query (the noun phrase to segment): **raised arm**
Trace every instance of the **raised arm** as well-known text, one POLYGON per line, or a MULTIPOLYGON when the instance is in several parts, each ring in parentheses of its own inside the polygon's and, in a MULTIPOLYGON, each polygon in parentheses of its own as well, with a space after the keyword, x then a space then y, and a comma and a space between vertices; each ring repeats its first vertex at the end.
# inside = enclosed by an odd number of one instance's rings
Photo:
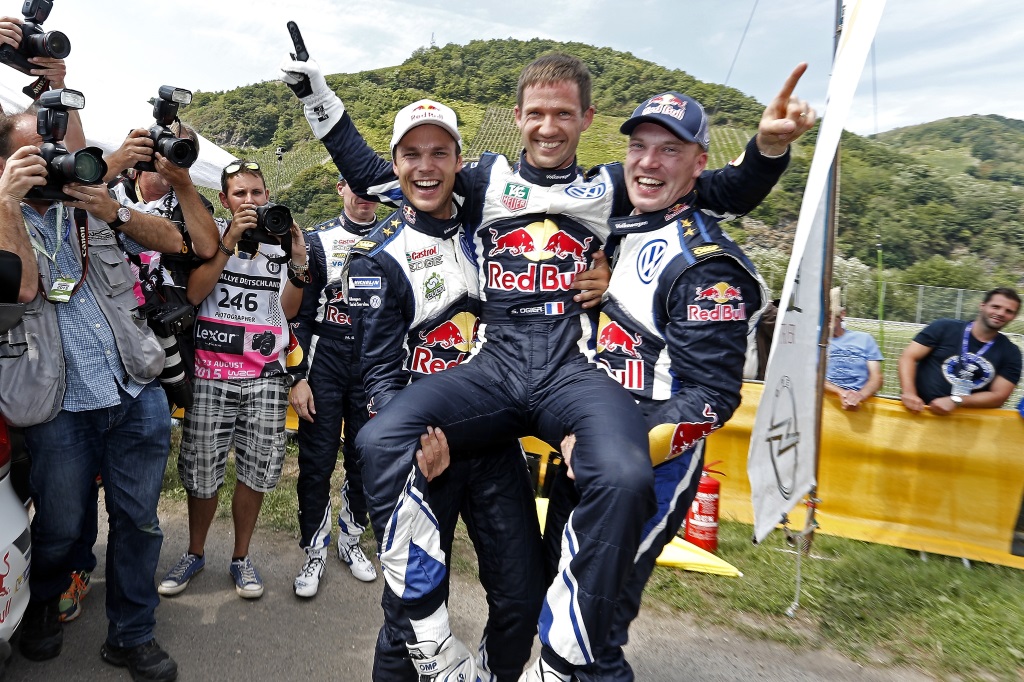
POLYGON ((335 163, 354 191, 364 197, 395 205, 401 195, 391 163, 376 154, 360 134, 340 99, 329 87, 317 63, 312 60, 303 62, 287 60, 281 66, 281 79, 299 96, 307 120, 317 138, 322 141, 335 163), (299 75, 308 77, 311 94, 301 95, 297 84, 299 75))
POLYGON ((815 112, 806 102, 794 96, 793 91, 808 65, 800 64, 789 76, 780 91, 764 111, 757 136, 752 138, 739 158, 721 169, 704 172, 697 181, 697 205, 726 218, 751 212, 767 196, 789 163, 789 145, 815 124, 815 112))
POLYGON ((21 208, 21 202, 31 187, 45 185, 46 162, 38 155, 39 148, 30 146, 20 148, 3 161, 3 170, 0 176, 0 243, 7 250, 18 256, 22 263, 18 302, 30 302, 38 293, 38 266, 35 253, 29 241, 21 208))

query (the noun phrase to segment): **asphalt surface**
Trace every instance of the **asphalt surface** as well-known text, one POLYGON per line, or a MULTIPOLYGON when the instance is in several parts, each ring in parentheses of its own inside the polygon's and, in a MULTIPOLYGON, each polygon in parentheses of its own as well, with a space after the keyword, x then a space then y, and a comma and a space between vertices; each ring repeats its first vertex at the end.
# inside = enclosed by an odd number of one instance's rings
MULTIPOLYGON (((359 583, 333 554, 318 596, 311 600, 301 600, 293 595, 291 584, 303 558, 295 540, 287 533, 256 531, 252 555, 267 589, 259 601, 238 598, 228 572, 232 530, 228 520, 216 519, 207 548, 207 566, 180 596, 164 598, 157 612, 157 639, 179 664, 179 681, 323 680, 362 681, 370 680, 373 646, 383 614, 379 605, 381 583, 359 583)), ((786 646, 747 638, 726 630, 697 627, 687 616, 645 608, 632 628, 627 654, 639 680, 652 682, 758 680, 776 682, 914 682, 934 679, 910 669, 861 666, 827 650, 794 650, 786 646)), ((44 663, 29 662, 15 652, 3 682, 70 680, 130 680, 127 670, 106 665, 98 655, 106 634, 104 570, 105 537, 95 547, 100 561, 80 618, 66 625, 62 655, 44 663)), ((483 590, 470 576, 453 575, 451 606, 453 632, 474 648, 487 616, 483 590)), ((179 508, 162 509, 162 524, 166 537, 159 567, 161 578, 183 551, 187 541, 186 519, 179 508)))

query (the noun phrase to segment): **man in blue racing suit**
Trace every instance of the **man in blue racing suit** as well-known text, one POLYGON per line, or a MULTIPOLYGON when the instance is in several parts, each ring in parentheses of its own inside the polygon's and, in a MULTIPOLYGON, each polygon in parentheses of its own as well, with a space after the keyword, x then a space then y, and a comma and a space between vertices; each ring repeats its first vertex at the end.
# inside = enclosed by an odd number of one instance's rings
POLYGON ((325 559, 331 538, 332 514, 330 480, 336 465, 344 423, 343 464, 346 476, 340 492, 338 555, 358 580, 370 582, 376 579, 376 571, 358 543, 369 521, 363 489, 361 471, 355 449, 355 436, 367 419, 361 376, 353 369, 355 360, 350 312, 342 290, 342 275, 351 247, 376 227, 376 202, 366 201, 354 193, 341 175, 336 186, 344 204, 341 214, 306 231, 310 282, 305 288, 298 316, 290 325, 301 347, 307 374, 292 387, 289 401, 300 419, 298 427, 299 467, 297 486, 300 545, 307 556, 294 582, 295 595, 307 598, 316 595, 325 567, 325 559))
MULTIPOLYGON (((646 426, 630 395, 594 363, 595 326, 573 295, 572 278, 585 270, 608 235, 608 218, 630 212, 621 165, 609 164, 586 173, 574 163, 579 136, 593 121, 589 70, 577 58, 550 54, 531 63, 520 76, 516 117, 526 151, 515 163, 490 152, 457 175, 454 190, 479 269, 481 307, 479 340, 471 361, 408 387, 363 432, 357 441, 366 466, 364 479, 374 530, 381 532, 394 514, 423 512, 403 504, 404 497, 420 498, 424 491, 404 486, 414 461, 417 437, 430 425, 443 427, 453 452, 478 452, 496 440, 530 434, 556 444, 569 432, 577 437, 575 472, 580 501, 564 528, 562 560, 540 614, 541 658, 529 674, 567 681, 575 670, 593 662, 611 627, 613 604, 630 569, 641 539, 642 522, 655 510, 646 426)), ((289 62, 282 66, 286 82, 301 73, 309 77, 309 93, 301 97, 308 122, 357 190, 382 197, 396 189, 390 166, 370 150, 313 62, 289 62)), ((788 140, 798 123, 764 116, 758 138, 748 145, 744 160, 696 179, 698 206, 721 213, 747 212, 763 199, 788 162, 788 140)), ((409 609, 416 641, 450 642, 447 612, 439 595, 443 572, 414 574, 408 551, 396 548, 380 555, 385 575, 400 575, 417 589, 401 596, 409 609)), ((436 662, 439 678, 463 665, 439 649, 436 662)), ((429 536, 432 524, 420 523, 416 528, 429 536)), ((421 547, 428 538, 415 538, 408 545, 421 547)))
MULTIPOLYGON (((440 103, 424 100, 408 105, 397 115, 392 143, 395 166, 405 199, 398 210, 352 249, 346 284, 356 342, 357 372, 362 375, 371 409, 386 414, 389 402, 412 382, 450 368, 467 358, 475 340, 479 302, 475 262, 470 253, 450 191, 461 165, 461 141, 454 112, 440 103)), ((443 568, 450 553, 457 520, 461 512, 478 557, 480 579, 487 591, 489 613, 480 650, 479 675, 481 679, 514 682, 530 656, 537 613, 544 594, 540 532, 523 453, 514 437, 493 448, 494 455, 456 461, 446 473, 429 482, 416 467, 409 472, 407 486, 429 493, 430 508, 441 538, 438 545, 426 544, 411 549, 407 541, 417 530, 411 525, 425 516, 396 513, 379 537, 385 554, 396 547, 409 552, 409 561, 424 567, 443 568)), ((447 642, 416 639, 400 594, 407 595, 417 587, 414 580, 402 587, 389 574, 382 603, 386 617, 376 645, 373 679, 394 682, 419 680, 418 672, 429 678, 439 649, 471 661, 468 652, 452 650, 447 642)), ((447 580, 435 594, 447 597, 447 580)))
MULTIPOLYGON (((770 296, 749 259, 722 230, 716 217, 696 207, 695 181, 706 165, 709 140, 708 118, 697 100, 669 91, 641 103, 620 130, 630 137, 624 168, 633 214, 612 219, 608 249, 615 267, 600 316, 597 339, 598 359, 635 398, 648 424, 658 509, 644 524, 634 564, 614 604, 614 616, 607 644, 596 652, 596 662, 574 673, 581 682, 632 682, 634 675, 623 654, 630 624, 639 612, 642 592, 665 545, 675 536, 694 499, 704 460, 705 437, 728 420, 739 405, 747 338, 770 296)), ((565 484, 566 468, 561 469, 558 489, 565 494, 552 496, 547 525, 555 530, 565 523, 575 491, 565 484)), ((795 77, 773 103, 784 117, 795 77)), ((805 125, 813 124, 814 110, 805 110, 805 125)))

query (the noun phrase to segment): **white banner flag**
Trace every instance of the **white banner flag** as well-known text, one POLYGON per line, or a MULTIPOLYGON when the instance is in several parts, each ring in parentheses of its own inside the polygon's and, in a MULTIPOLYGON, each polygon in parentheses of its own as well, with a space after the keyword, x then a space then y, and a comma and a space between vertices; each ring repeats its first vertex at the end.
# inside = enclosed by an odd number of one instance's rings
POLYGON ((829 196, 831 167, 864 64, 884 8, 885 0, 852 0, 845 4, 843 26, 828 88, 827 101, 802 202, 793 249, 780 301, 780 308, 765 376, 765 385, 751 437, 748 464, 755 523, 754 540, 760 543, 793 507, 815 486, 818 393, 818 342, 827 309, 822 277, 824 262, 833 255, 824 251, 826 229, 835 198, 829 196))

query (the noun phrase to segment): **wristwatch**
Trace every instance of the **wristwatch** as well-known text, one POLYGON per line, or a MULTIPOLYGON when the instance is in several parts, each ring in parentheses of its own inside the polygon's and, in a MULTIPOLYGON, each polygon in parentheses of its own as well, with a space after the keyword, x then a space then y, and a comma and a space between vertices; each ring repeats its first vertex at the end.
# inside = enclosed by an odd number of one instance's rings
POLYGON ((116 229, 120 227, 131 219, 131 210, 127 207, 122 206, 118 208, 115 219, 108 223, 109 227, 116 229))
POLYGON ((289 260, 288 267, 289 273, 291 277, 304 280, 308 272, 308 263, 297 265, 290 261, 289 260))
POLYGON ((963 397, 958 395, 951 395, 950 398, 952 402, 958 406, 962 404, 963 400, 963 397))

